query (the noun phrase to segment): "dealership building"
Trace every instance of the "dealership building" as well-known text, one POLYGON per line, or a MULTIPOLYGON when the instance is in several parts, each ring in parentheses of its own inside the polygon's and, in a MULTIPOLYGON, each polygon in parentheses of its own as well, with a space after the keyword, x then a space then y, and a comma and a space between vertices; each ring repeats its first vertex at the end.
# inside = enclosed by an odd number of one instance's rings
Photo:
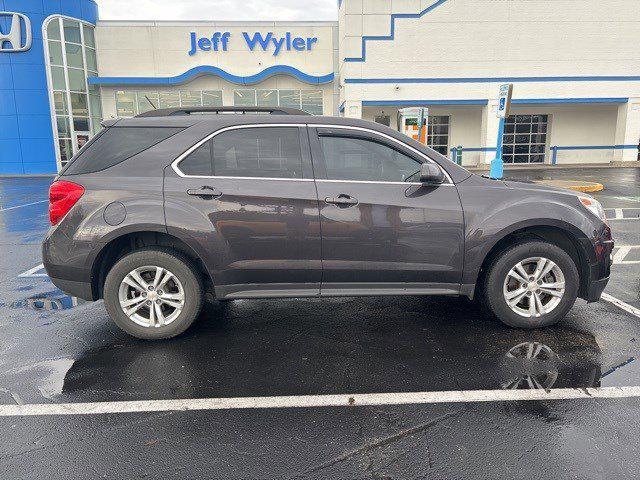
POLYGON ((103 119, 134 116, 155 108, 203 106, 279 106, 300 108, 314 115, 337 115, 372 120, 396 128, 398 108, 420 105, 429 108, 428 144, 466 166, 483 166, 495 156, 499 122, 496 113, 499 85, 513 83, 513 100, 503 137, 505 163, 592 164, 637 162, 640 133, 640 9, 634 0, 338 0, 338 19, 334 22, 280 22, 276 11, 271 22, 168 21, 100 21, 98 7, 92 0, 0 0, 0 175, 56 173, 100 128, 103 119))

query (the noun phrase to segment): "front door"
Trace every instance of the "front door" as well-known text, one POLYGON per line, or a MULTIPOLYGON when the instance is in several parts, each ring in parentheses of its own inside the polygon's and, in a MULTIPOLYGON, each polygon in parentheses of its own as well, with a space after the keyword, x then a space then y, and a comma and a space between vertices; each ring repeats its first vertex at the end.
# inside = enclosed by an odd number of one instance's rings
POLYGON ((307 133, 305 127, 256 125, 226 128, 196 146, 173 168, 167 167, 165 177, 165 207, 168 232, 185 239, 205 252, 204 262, 212 275, 217 298, 246 298, 256 296, 318 296, 320 287, 321 267, 319 214, 316 190, 313 178, 307 133))
POLYGON ((345 127, 318 127, 310 129, 310 134, 320 209, 323 267, 322 295, 458 293, 461 280, 463 256, 463 218, 461 205, 455 185, 451 182, 437 186, 424 186, 418 182, 421 162, 428 161, 422 155, 390 137, 369 130, 345 127))

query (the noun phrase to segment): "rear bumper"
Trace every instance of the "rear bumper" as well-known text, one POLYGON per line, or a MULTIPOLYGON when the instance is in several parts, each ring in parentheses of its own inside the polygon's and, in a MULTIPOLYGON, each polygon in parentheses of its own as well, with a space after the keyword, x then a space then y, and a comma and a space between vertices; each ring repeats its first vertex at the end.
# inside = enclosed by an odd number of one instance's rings
POLYGON ((50 277, 53 284, 65 293, 71 296, 90 301, 96 300, 93 295, 91 283, 87 282, 67 280, 54 277, 50 277))
POLYGON ((595 302, 599 300, 608 282, 610 277, 608 276, 602 279, 596 280, 589 282, 587 289, 584 299, 588 302, 595 302))

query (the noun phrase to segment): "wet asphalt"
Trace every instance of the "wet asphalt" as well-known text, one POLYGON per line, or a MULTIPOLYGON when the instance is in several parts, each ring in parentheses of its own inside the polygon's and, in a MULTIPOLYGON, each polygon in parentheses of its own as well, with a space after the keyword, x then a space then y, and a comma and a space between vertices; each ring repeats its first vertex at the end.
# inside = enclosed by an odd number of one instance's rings
MULTIPOLYGON (((90 402, 131 400, 402 392, 523 388, 640 386, 640 319, 604 301, 589 305, 580 299, 562 324, 538 331, 511 330, 484 316, 473 303, 463 299, 405 297, 209 302, 197 324, 178 339, 152 343, 132 339, 111 324, 101 302, 88 303, 69 298, 53 286, 40 269, 40 242, 48 227, 46 193, 51 178, 0 178, 0 404, 90 402), (523 358, 532 344, 542 353, 533 361, 523 358)), ((0 418, 0 479, 30 478, 411 479, 510 478, 636 478, 640 471, 639 398, 386 406, 112 414, 100 415, 0 418)), ((640 170, 619 168, 507 171, 508 178, 596 178, 608 188, 596 195, 607 209, 625 209, 622 215, 631 218, 640 206, 640 170)), ((614 264, 608 294, 640 308, 640 263, 614 264)), ((617 245, 640 246, 640 219, 610 220, 617 245)), ((638 249, 631 249, 622 262, 640 260, 638 249)))

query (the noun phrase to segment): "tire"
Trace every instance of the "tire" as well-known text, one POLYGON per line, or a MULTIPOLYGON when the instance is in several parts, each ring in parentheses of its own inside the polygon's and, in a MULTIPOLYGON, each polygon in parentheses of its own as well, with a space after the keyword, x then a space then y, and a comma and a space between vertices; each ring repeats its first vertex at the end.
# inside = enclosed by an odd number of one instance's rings
POLYGON ((126 255, 117 261, 108 274, 105 280, 103 295, 106 308, 113 321, 124 331, 137 338, 148 340, 165 339, 175 337, 188 329, 201 312, 204 296, 204 291, 201 276, 188 258, 180 253, 170 249, 160 248, 150 248, 136 251, 126 255), (130 317, 124 310, 121 301, 132 304, 131 309, 137 309, 130 317), (141 288, 141 283, 136 279, 138 275, 148 288, 141 288), (159 281, 155 281, 156 272, 162 272, 159 281), (155 289, 154 282, 161 288, 155 289), (135 271, 137 276, 130 276, 135 271), (155 270, 158 266, 163 270, 155 270), (153 308, 148 307, 150 301, 153 308))
POLYGON ((482 287, 481 301, 483 306, 505 324, 511 327, 529 329, 550 326, 562 320, 574 304, 579 291, 580 279, 577 267, 570 255, 556 245, 540 240, 530 240, 509 247, 495 257, 488 266, 482 287), (531 279, 536 274, 535 267, 542 265, 542 272, 551 265, 548 260, 556 265, 539 282, 531 279), (529 276, 526 284, 512 275, 518 275, 521 280, 523 276, 515 265, 519 264, 529 276), (514 303, 514 307, 509 305, 507 297, 514 303), (562 280, 564 280, 564 291, 561 290, 562 280), (537 295, 539 302, 534 299, 537 295), (533 315, 531 310, 533 301, 533 315), (540 259, 547 260, 543 263, 540 259))

